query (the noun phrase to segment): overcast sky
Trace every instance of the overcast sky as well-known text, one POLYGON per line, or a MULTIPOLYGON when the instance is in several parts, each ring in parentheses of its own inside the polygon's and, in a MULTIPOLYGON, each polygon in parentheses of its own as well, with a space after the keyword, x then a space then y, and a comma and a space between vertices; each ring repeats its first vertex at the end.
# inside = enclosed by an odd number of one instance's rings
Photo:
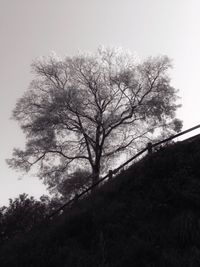
POLYGON ((174 67, 171 73, 172 85, 180 90, 180 94, 182 107, 178 113, 178 117, 184 120, 184 129, 200 123, 200 97, 199 75, 200 69, 200 0, 56 0, 0 0, 0 119, 1 127, 0 150, 0 205, 6 204, 9 197, 16 197, 20 193, 26 192, 37 197, 45 192, 44 187, 35 177, 25 177, 19 181, 20 173, 8 169, 4 159, 11 157, 13 147, 22 146, 25 142, 23 135, 17 124, 9 119, 17 99, 21 97, 31 81, 30 64, 36 57, 49 55, 52 50, 60 56, 76 54, 78 50, 95 51, 99 45, 108 45, 119 46, 137 53, 140 58, 165 54, 172 58, 174 67))

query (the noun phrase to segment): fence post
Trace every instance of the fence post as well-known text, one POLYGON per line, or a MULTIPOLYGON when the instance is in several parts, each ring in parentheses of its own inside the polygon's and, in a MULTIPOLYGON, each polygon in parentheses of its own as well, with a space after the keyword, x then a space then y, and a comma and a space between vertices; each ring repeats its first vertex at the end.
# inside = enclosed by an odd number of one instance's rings
POLYGON ((113 171, 111 170, 109 170, 109 179, 110 181, 113 177, 113 171))
POLYGON ((152 154, 152 143, 150 142, 147 144, 148 154, 152 154))

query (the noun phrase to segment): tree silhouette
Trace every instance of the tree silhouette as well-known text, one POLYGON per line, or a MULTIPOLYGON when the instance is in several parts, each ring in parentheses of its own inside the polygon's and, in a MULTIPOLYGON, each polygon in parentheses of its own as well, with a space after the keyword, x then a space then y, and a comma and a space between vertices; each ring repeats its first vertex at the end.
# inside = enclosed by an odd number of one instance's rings
POLYGON ((20 194, 18 198, 13 199, 9 199, 9 203, 8 208, 4 206, 0 208, 0 229, 1 227, 0 240, 3 241, 12 238, 17 235, 29 231, 35 225, 36 225, 40 222, 45 219, 48 214, 53 211, 53 206, 52 208, 53 202, 52 205, 48 196, 42 196, 40 200, 37 200, 32 197, 28 197, 28 195, 24 193, 25 194, 20 194))
MULTIPOLYGON (((176 108, 177 92, 170 84, 170 80, 167 72, 171 65, 170 60, 165 56, 150 58, 139 64, 132 55, 119 49, 109 48, 101 48, 94 54, 82 54, 72 57, 67 57, 63 60, 52 56, 34 61, 32 65, 32 70, 35 76, 29 88, 17 103, 13 113, 13 118, 19 122, 22 129, 26 135, 27 141, 25 149, 14 149, 13 158, 8 160, 8 164, 12 167, 29 171, 34 164, 39 166, 39 175, 51 188, 56 186, 61 181, 65 180, 68 174, 81 166, 86 170, 90 170, 93 175, 93 183, 97 182, 103 166, 107 166, 106 160, 122 153, 127 149, 134 149, 139 139, 150 137, 154 130, 163 127, 172 129, 176 108)), ((177 119, 174 127, 177 127, 177 119)))

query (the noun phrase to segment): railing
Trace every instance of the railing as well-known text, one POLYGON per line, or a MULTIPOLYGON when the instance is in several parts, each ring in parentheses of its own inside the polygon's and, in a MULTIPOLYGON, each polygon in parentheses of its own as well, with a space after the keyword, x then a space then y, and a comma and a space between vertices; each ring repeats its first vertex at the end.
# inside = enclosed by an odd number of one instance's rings
MULTIPOLYGON (((125 162, 118 167, 112 170, 109 170, 108 174, 107 174, 100 179, 95 183, 90 186, 82 192, 79 194, 78 194, 73 198, 64 204, 56 210, 49 215, 48 218, 51 218, 62 211, 68 206, 72 203, 77 202, 77 200, 81 198, 84 195, 96 187, 105 180, 108 179, 110 180, 112 177, 127 165, 134 160, 140 156, 144 153, 147 152, 150 154, 152 153, 153 149, 154 148, 158 146, 174 139, 185 134, 200 128, 200 124, 193 127, 179 133, 175 135, 169 137, 163 140, 153 144, 149 142, 147 145, 147 147, 142 150, 125 162)), ((93 177, 92 175, 88 177, 88 179, 93 177)))

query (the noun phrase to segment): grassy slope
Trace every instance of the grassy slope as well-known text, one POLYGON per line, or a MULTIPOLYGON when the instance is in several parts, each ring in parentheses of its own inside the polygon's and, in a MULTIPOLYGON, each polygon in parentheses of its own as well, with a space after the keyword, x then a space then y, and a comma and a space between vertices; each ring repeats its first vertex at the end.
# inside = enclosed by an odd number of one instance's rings
POLYGON ((60 267, 65 266, 80 267, 98 267, 159 266, 181 267, 188 266, 200 266, 200 142, 198 138, 187 142, 177 143, 159 151, 144 159, 122 173, 118 177, 101 188, 95 195, 81 201, 74 207, 49 223, 40 226, 24 236, 20 236, 8 242, 0 251, 0 266, 19 267, 60 267))

